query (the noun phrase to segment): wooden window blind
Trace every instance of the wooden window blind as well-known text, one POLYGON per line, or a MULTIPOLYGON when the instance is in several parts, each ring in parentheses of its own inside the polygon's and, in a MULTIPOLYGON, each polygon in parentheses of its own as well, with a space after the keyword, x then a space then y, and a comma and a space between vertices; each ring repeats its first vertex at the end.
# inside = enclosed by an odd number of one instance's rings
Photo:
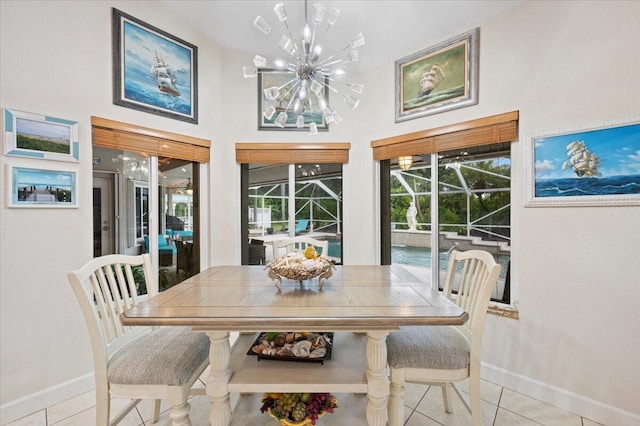
POLYGON ((283 163, 287 164, 304 163, 347 163, 349 159, 349 155, 350 143, 236 143, 236 159, 237 163, 255 163, 276 164, 283 163))
POLYGON ((93 142, 96 146, 147 153, 148 154, 203 163, 209 162, 211 144, 209 140, 152 129, 92 116, 91 118, 93 142))
POLYGON ((436 128, 372 141, 371 145, 375 160, 385 160, 401 156, 428 154, 438 152, 442 152, 460 148, 466 148, 497 143, 513 141, 517 138, 519 111, 511 112, 436 128))

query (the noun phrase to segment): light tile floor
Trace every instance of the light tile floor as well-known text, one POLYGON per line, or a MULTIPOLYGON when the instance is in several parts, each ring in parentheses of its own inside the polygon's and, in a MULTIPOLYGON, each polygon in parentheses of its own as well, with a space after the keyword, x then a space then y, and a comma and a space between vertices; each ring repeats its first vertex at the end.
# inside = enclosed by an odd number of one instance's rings
MULTIPOLYGON (((483 380, 481 393, 484 402, 483 411, 483 424, 497 426, 532 426, 537 425, 560 426, 596 426, 600 424, 483 380)), ((471 425, 470 416, 456 395, 452 397, 454 408, 452 414, 445 414, 440 388, 411 384, 407 384, 405 398, 405 426, 444 426, 471 425)), ((95 392, 91 391, 71 399, 52 406, 11 423, 5 426, 89 426, 95 423, 95 392)), ((195 396, 190 399, 191 407, 190 416, 193 426, 208 425, 209 402, 207 396, 195 396)), ((150 425, 151 403, 143 400, 120 424, 124 426, 133 426, 150 425)), ((318 426, 352 426, 361 422, 351 419, 348 425, 344 424, 345 419, 335 415, 326 415, 318 422, 318 426)), ((273 425, 277 423, 265 414, 260 415, 258 403, 256 407, 256 416, 245 425, 273 425)), ((163 426, 170 426, 169 407, 163 401, 160 420, 156 425, 163 426)), ((112 412, 116 412, 126 404, 126 400, 112 399, 112 412)), ((197 386, 204 386, 205 371, 197 386)), ((235 402, 236 395, 232 395, 232 406, 235 402)), ((361 424, 366 425, 364 415, 361 424)), ((334 414, 339 413, 339 407, 334 414)), ((466 391, 464 384, 461 388, 466 391)))

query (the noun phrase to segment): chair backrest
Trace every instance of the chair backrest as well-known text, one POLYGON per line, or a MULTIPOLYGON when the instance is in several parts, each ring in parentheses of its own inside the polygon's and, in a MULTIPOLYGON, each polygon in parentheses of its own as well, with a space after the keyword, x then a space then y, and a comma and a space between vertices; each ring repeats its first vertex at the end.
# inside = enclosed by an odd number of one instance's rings
POLYGON ((309 223, 309 219, 299 219, 296 225, 295 233, 297 234, 303 231, 305 231, 309 223))
POLYGON ((483 327, 492 292, 495 287, 501 268, 490 253, 482 250, 454 251, 450 253, 448 268, 446 273, 443 294, 448 298, 453 300, 469 314, 469 319, 462 329, 471 338, 472 350, 480 350, 477 346, 481 344, 483 327), (457 290, 457 294, 452 296, 453 290, 457 290))
POLYGON ((106 380, 108 360, 120 348, 150 329, 146 327, 124 327, 120 321, 120 315, 126 310, 138 304, 142 299, 137 295, 136 276, 141 277, 136 268, 141 268, 149 297, 158 294, 158 281, 153 277, 150 254, 146 254, 135 256, 114 254, 96 258, 88 262, 79 269, 69 272, 67 276, 80 306, 88 328, 93 352, 95 372, 106 380))
POLYGON ((285 254, 298 250, 298 251, 302 251, 309 245, 313 245, 322 256, 327 257, 328 253, 328 240, 319 240, 305 236, 298 236, 291 238, 277 241, 273 241, 273 259, 281 257, 280 251, 281 247, 285 249, 285 254))

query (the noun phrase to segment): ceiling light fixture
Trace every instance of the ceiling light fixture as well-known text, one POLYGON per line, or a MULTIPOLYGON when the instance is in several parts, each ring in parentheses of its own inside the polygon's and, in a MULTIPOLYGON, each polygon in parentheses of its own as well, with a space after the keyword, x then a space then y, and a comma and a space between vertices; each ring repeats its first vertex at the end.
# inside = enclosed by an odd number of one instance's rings
POLYGON ((406 171, 410 169, 412 165, 412 156, 402 156, 398 157, 398 164, 401 170, 406 171))
POLYGON ((188 178, 188 180, 187 184, 185 188, 185 191, 187 195, 192 195, 193 193, 193 186, 191 180, 191 178, 188 178))
MULTIPOLYGON (((307 10, 307 0, 305 0, 305 22, 301 37, 300 44, 295 42, 290 27, 287 23, 288 17, 283 3, 276 4, 274 10, 278 19, 284 26, 286 33, 282 35, 278 44, 290 57, 288 60, 277 59, 271 60, 257 54, 253 59, 254 67, 243 67, 244 78, 256 77, 259 69, 271 68, 291 75, 291 79, 282 86, 275 86, 264 89, 263 93, 266 100, 275 102, 280 108, 270 105, 262 114, 269 121, 275 116, 274 124, 283 129, 288 122, 290 114, 295 115, 295 123, 298 128, 308 127, 311 135, 317 134, 317 123, 310 119, 312 112, 321 112, 327 124, 338 123, 343 120, 338 113, 332 109, 325 94, 327 89, 342 97, 344 101, 350 108, 355 109, 360 100, 333 87, 339 83, 358 94, 362 93, 363 85, 342 81, 346 70, 345 65, 358 60, 358 53, 355 49, 365 44, 362 32, 355 35, 344 48, 326 57, 322 56, 322 43, 329 29, 335 24, 340 12, 336 7, 329 10, 325 28, 320 29, 325 13, 325 7, 318 3, 314 4, 311 22, 313 29, 309 25, 307 10)), ((254 20, 254 26, 268 36, 271 32, 271 25, 260 15, 254 20)))

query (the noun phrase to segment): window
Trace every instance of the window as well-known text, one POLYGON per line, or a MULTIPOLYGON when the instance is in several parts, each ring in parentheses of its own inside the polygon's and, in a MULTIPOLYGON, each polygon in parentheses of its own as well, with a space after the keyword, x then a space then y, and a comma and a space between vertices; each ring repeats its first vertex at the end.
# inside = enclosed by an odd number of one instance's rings
POLYGON ((342 263, 343 256, 342 247, 342 164, 348 162, 349 143, 320 143, 316 144, 292 143, 236 143, 236 160, 241 166, 242 264, 261 264, 270 261, 272 257, 271 241, 306 233, 317 239, 329 240, 328 256, 338 263, 342 263))
POLYGON ((329 241, 329 252, 324 254, 339 264, 342 263, 342 165, 333 163, 309 164, 248 164, 245 168, 247 175, 247 219, 246 226, 248 230, 249 246, 248 258, 245 264, 264 264, 273 260, 269 242, 279 239, 284 239, 299 235, 308 235, 317 239, 329 241), (290 193, 290 187, 295 189, 290 193))

